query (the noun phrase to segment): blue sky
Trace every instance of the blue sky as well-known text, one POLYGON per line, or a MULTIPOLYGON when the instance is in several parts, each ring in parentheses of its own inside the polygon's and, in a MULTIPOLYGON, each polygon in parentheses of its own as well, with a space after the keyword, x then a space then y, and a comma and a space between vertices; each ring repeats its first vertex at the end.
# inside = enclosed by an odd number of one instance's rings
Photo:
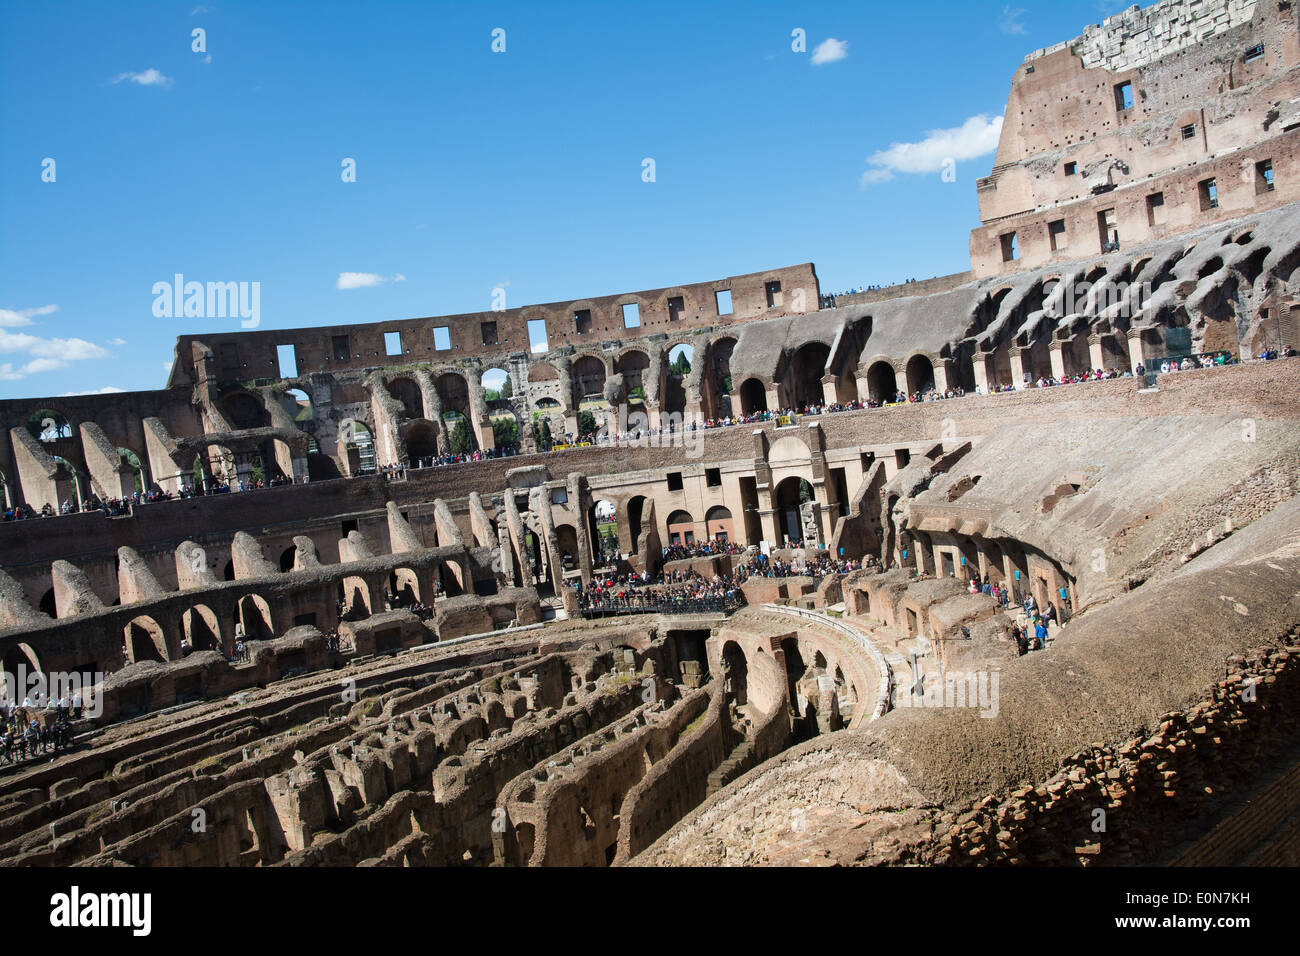
POLYGON ((162 387, 177 334, 239 330, 239 318, 156 316, 154 286, 182 272, 187 281, 260 283, 260 329, 386 320, 491 309, 498 287, 508 307, 681 284, 812 260, 825 292, 967 269, 969 231, 977 222, 975 178, 987 174, 1011 76, 1026 53, 1071 37, 1125 5, 1114 0, 1064 2, 555 4, 245 3, 5 3, 0 16, 0 398, 162 387), (938 162, 956 154, 955 182, 944 182, 938 162), (505 29, 505 53, 491 51, 496 28, 505 29), (805 53, 792 50, 794 29, 805 30, 805 53), (355 182, 343 182, 343 160, 355 160, 355 182), (205 30, 203 51, 194 52, 193 29, 205 30), (644 181, 644 159, 654 159, 654 182, 644 181))

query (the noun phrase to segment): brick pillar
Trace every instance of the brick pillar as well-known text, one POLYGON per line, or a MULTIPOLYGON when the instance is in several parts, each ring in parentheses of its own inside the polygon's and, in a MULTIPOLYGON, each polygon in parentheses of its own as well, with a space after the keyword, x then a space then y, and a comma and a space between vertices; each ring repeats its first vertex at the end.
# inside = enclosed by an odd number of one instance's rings
POLYGON ((977 354, 973 359, 973 369, 976 386, 979 392, 987 395, 990 391, 990 380, 992 376, 993 360, 992 355, 977 354))

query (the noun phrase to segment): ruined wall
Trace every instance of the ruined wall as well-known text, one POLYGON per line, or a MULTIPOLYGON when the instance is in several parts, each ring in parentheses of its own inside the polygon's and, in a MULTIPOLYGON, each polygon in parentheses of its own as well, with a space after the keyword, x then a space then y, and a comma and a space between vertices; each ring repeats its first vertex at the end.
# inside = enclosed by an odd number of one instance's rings
POLYGON ((280 377, 277 346, 293 345, 299 378, 313 373, 365 368, 393 363, 484 358, 487 367, 508 368, 510 354, 522 352, 531 357, 528 321, 545 320, 550 350, 629 337, 622 305, 637 304, 641 320, 632 335, 669 334, 702 327, 737 323, 768 315, 795 314, 817 310, 818 285, 812 263, 683 286, 476 313, 328 327, 189 335, 179 338, 177 368, 172 374, 195 381, 189 343, 201 340, 216 356, 213 372, 219 380, 250 380, 280 377), (391 331, 401 334, 401 357, 387 355, 384 336, 391 331), (730 290, 734 312, 720 315, 714 292, 730 290), (450 347, 436 348, 434 329, 446 328, 450 347), (776 302, 769 306, 766 285, 774 281, 782 286, 776 302), (589 311, 589 321, 579 326, 574 314, 589 311), (681 297, 682 305, 670 311, 669 300, 681 297))
POLYGON ((1300 194, 1300 159, 1297 154, 1295 99, 1300 93, 1300 40, 1293 6, 1250 0, 1166 0, 1150 8, 1124 11, 1072 41, 1032 53, 1014 75, 993 172, 977 182, 983 225, 971 237, 972 267, 977 275, 994 275, 1099 250, 1117 236, 1124 246, 1295 200, 1300 194), (1014 260, 1004 254, 1003 239, 1014 234, 1019 254, 1014 260), (1213 179, 1218 201, 1211 203, 1201 184, 1213 179), (1273 186, 1264 182, 1263 163, 1271 163, 1273 186))

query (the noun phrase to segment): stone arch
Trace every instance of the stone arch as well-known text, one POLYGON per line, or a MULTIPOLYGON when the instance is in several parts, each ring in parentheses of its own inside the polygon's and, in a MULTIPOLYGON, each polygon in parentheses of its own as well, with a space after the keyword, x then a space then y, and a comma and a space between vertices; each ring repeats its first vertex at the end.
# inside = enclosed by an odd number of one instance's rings
POLYGON ((484 400, 493 432, 494 445, 499 448, 516 444, 522 440, 524 422, 516 412, 517 400, 515 396, 513 379, 507 369, 498 364, 484 369, 478 382, 483 390, 484 400))
POLYGON ((508 400, 513 394, 513 383, 508 370, 500 365, 494 365, 484 368, 479 378, 479 384, 483 388, 485 400, 491 408, 493 402, 508 400), (496 393, 496 398, 488 398, 489 393, 496 393))
POLYGON ((472 437, 474 429, 468 427, 472 422, 472 410, 469 383, 463 373, 452 371, 442 371, 435 380, 435 387, 441 403, 444 420, 451 423, 464 419, 472 437))
POLYGON ((905 367, 905 374, 909 396, 923 395, 935 388, 935 375, 933 362, 926 354, 918 353, 911 356, 908 360, 905 367))
POLYGON ((29 416, 25 424, 27 429, 34 439, 44 444, 54 444, 62 440, 70 439, 74 437, 73 429, 67 417, 62 413, 54 409, 44 408, 35 411, 29 416))
POLYGON ((236 613, 238 620, 242 623, 246 640, 272 640, 275 636, 271 611, 269 603, 259 595, 254 593, 242 596, 238 601, 236 613))
POLYGON ((164 630, 154 618, 148 615, 140 615, 129 622, 124 629, 124 637, 127 661, 132 664, 143 661, 151 661, 164 662, 168 659, 167 644, 164 630))
POLYGON ((561 573, 556 575, 559 580, 563 581, 563 572, 580 568, 580 554, 577 533, 574 527, 568 523, 555 526, 556 543, 558 555, 561 563, 561 573))
POLYGON ((290 545, 281 552, 278 562, 281 573, 288 573, 293 571, 295 566, 297 551, 296 545, 290 545))
POLYGON ((898 392, 897 380, 894 367, 889 361, 881 359, 874 362, 868 367, 867 376, 868 396, 870 401, 879 404, 887 404, 896 401, 898 392))
POLYGON ((214 650, 224 653, 225 649, 218 617, 208 605, 197 604, 185 610, 182 616, 182 625, 184 636, 188 641, 191 651, 214 650))
POLYGON ((306 423, 314 421, 314 408, 309 393, 303 386, 289 382, 275 392, 275 398, 287 415, 301 429, 306 423))
POLYGON ((452 442, 449 452, 456 453, 465 450, 458 447, 456 436, 460 424, 464 422, 464 431, 468 444, 468 450, 474 451, 478 450, 478 429, 474 427, 473 407, 469 391, 469 380, 459 372, 442 372, 434 383, 438 393, 438 398, 442 405, 442 421, 446 424, 448 440, 452 442))
POLYGON ((761 380, 756 377, 749 377, 742 383, 740 391, 741 414, 748 416, 768 410, 766 389, 761 380))
POLYGON ((132 470, 135 484, 135 490, 142 494, 150 490, 153 483, 150 478, 146 460, 132 449, 118 445, 117 450, 121 463, 132 470))
POLYGON ((627 527, 631 543, 631 552, 639 554, 639 541, 643 528, 643 521, 645 514, 645 505, 647 498, 643 495, 637 495, 628 500, 627 507, 627 527))
POLYGON ((667 540, 669 544, 692 544, 695 540, 695 523, 692 515, 684 509, 678 509, 671 512, 666 519, 667 540))
POLYGON ((89 489, 89 478, 73 462, 60 455, 50 455, 57 466, 53 476, 56 500, 50 503, 57 513, 63 501, 74 501, 80 509, 86 497, 86 493, 89 489))
POLYGON ((368 584, 364 578, 355 576, 345 576, 338 585, 339 598, 347 607, 344 617, 348 620, 361 620, 371 615, 372 609, 370 589, 368 584))
POLYGON ((748 704, 747 683, 748 664, 744 651, 736 641, 730 640, 724 644, 722 651, 722 667, 725 692, 738 708, 748 704))
POLYGON ((813 488, 806 478, 795 475, 784 478, 777 486, 773 495, 779 534, 787 539, 801 541, 805 539, 801 506, 806 502, 814 500, 813 488))
POLYGON ((689 400, 688 383, 696 358, 694 346, 687 341, 679 341, 668 347, 665 351, 662 364, 663 372, 663 387, 661 391, 661 409, 664 414, 680 416, 684 421, 689 400))
POLYGON ((338 453, 340 470, 350 476, 373 473, 376 469, 375 443, 373 434, 368 426, 362 422, 347 418, 340 424, 338 453))
POLYGON ((8 690, 13 698, 18 701, 22 701, 22 693, 26 685, 19 679, 20 673, 24 678, 34 674, 44 672, 38 657, 33 648, 28 643, 15 643, 4 653, 2 665, 5 683, 5 687, 0 690, 8 690))
POLYGON ((410 376, 402 375, 393 378, 386 382, 387 389, 394 399, 402 404, 405 416, 408 420, 413 419, 422 419, 426 417, 423 394, 418 383, 410 376))
POLYGON ((406 446, 408 460, 413 467, 419 467, 421 462, 434 459, 439 453, 437 426, 432 421, 422 418, 405 423, 402 428, 402 434, 406 446))
POLYGON ((717 505, 708 509, 705 516, 706 536, 708 540, 720 540, 728 542, 735 540, 735 533, 731 511, 725 506, 717 505))
POLYGON ((708 350, 706 374, 701 377, 702 399, 708 418, 724 418, 733 415, 731 396, 733 385, 730 364, 737 340, 734 336, 723 336, 710 343, 708 350))
POLYGON ((615 362, 615 372, 623 376, 625 396, 630 404, 643 402, 646 394, 644 376, 649 367, 650 361, 649 355, 643 347, 629 347, 619 353, 615 362))
POLYGON ((461 596, 464 592, 464 583, 462 579, 460 566, 454 562, 442 561, 437 568, 437 582, 445 596, 450 597, 461 596))
POLYGON ((389 589, 398 606, 407 606, 421 601, 421 591, 418 573, 412 568, 408 566, 397 566, 390 572, 389 581, 389 589))
POLYGON ((1091 370, 1091 356, 1088 340, 1088 335, 1086 331, 1075 335, 1062 343, 1062 358, 1063 370, 1066 376, 1084 374, 1091 370))
POLYGON ((585 401, 598 398, 604 404, 604 385, 607 375, 607 368, 604 360, 596 355, 585 354, 574 358, 572 366, 571 380, 572 384, 572 403, 574 408, 580 408, 585 401))
POLYGON ((617 561, 621 550, 620 530, 616 503, 608 498, 602 498, 594 501, 590 509, 589 522, 592 539, 592 554, 601 555, 605 559, 602 563, 617 561))
POLYGON ((797 409, 811 405, 820 405, 824 399, 822 380, 830 353, 829 345, 813 340, 802 345, 789 356, 788 375, 784 383, 786 390, 786 404, 797 409))

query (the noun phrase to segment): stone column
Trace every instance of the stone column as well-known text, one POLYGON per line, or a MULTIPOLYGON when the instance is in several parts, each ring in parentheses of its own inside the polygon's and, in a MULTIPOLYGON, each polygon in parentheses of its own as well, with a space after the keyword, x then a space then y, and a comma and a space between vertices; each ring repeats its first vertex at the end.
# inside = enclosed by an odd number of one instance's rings
POLYGON ((823 401, 827 405, 831 405, 839 401, 838 396, 838 386, 836 376, 832 375, 827 375, 822 380, 823 401))
POLYGON ((1090 365, 1091 369, 1104 369, 1104 356, 1103 345, 1101 336, 1089 336, 1088 340, 1090 365))
POLYGON ((949 377, 948 360, 941 359, 937 362, 933 363, 934 385, 937 392, 942 393, 947 392, 949 377))
POLYGON ((1009 350, 1010 363, 1012 379, 1012 383, 1017 390, 1023 390, 1026 386, 1024 380, 1024 376, 1023 355, 1024 349, 1019 347, 1014 347, 1009 350))
POLYGON ((976 386, 980 393, 987 395, 990 391, 990 382, 993 363, 993 356, 989 354, 976 354, 973 360, 973 369, 976 386))
POLYGON ((1144 345, 1140 329, 1129 329, 1128 340, 1131 370, 1136 376, 1138 365, 1146 366, 1144 345))
POLYGON ((1049 346, 1049 354, 1052 376, 1058 380, 1064 377, 1065 373, 1063 354, 1065 343, 1059 340, 1053 340, 1049 346))

